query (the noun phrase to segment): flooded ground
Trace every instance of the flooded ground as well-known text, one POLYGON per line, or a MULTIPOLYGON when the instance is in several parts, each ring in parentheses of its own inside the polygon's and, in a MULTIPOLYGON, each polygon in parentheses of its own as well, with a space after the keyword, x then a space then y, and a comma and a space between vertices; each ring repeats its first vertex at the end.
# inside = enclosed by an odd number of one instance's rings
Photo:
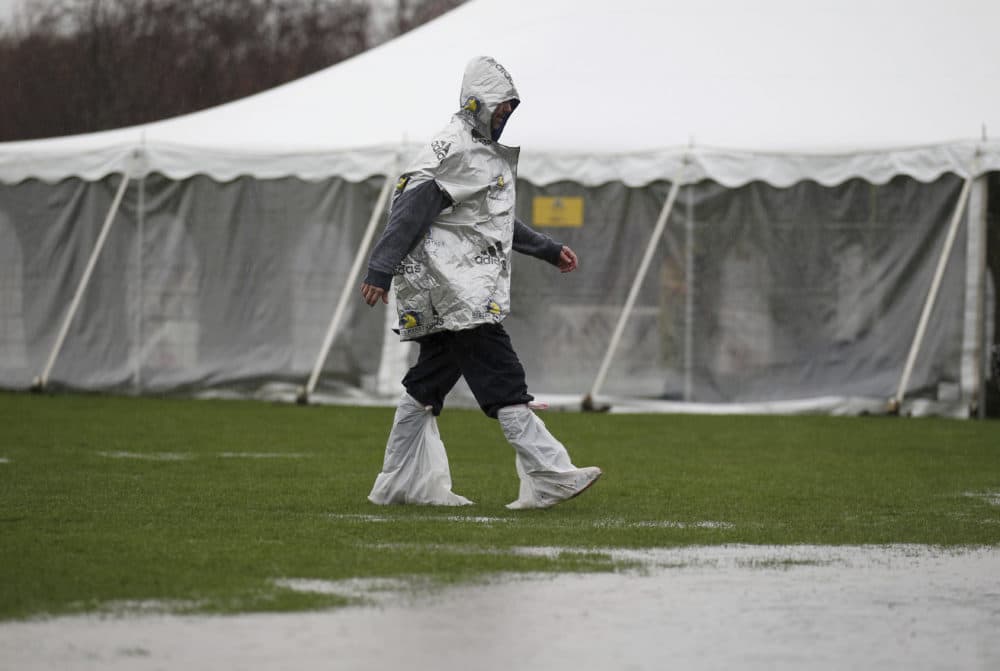
MULTIPOLYGON (((0 669, 167 670, 271 669, 544 670, 617 669, 1000 669, 1000 548, 943 549, 899 544, 885 547, 759 546, 721 546, 609 552, 614 558, 634 561, 642 568, 624 573, 497 576, 483 583, 428 591, 408 581, 322 581, 275 577, 277 582, 292 589, 362 596, 367 604, 319 613, 217 617, 156 614, 68 617, 0 625, 0 669)), ((519 548, 526 554, 562 552, 565 548, 519 548)))

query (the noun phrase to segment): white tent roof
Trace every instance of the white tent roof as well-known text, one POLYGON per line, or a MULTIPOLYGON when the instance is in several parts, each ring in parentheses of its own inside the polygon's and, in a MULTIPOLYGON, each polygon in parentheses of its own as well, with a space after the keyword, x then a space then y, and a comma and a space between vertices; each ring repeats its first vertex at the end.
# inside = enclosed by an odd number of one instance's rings
POLYGON ((393 174, 412 147, 431 140, 457 107, 462 72, 469 57, 492 54, 511 72, 524 101, 506 128, 504 141, 522 146, 520 176, 540 185, 566 179, 590 185, 618 180, 635 185, 672 177, 686 164, 685 180, 709 178, 731 186, 758 179, 782 186, 807 178, 831 185, 856 176, 881 183, 900 173, 928 181, 947 171, 962 175, 1000 168, 1000 142, 983 140, 986 131, 1000 135, 1000 2, 988 0, 614 0, 473 0, 435 21, 357 57, 281 87, 205 111, 142 126, 80 136, 0 144, 0 180, 98 178, 115 171, 156 171, 178 179, 201 173, 224 181, 240 175, 318 179, 337 174, 355 181, 376 174, 393 174))

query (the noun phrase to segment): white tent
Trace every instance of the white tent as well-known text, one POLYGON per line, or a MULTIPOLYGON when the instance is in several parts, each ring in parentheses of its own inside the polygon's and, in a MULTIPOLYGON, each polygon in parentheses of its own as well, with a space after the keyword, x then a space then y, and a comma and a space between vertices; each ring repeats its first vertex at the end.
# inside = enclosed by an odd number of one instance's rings
MULTIPOLYGON (((158 206, 171 221, 238 185, 257 184, 269 200, 300 199, 305 184, 368 184, 367 206, 376 210, 378 185, 397 172, 413 148, 430 140, 456 107, 462 66, 472 55, 492 54, 511 71, 524 99, 504 138, 523 147, 519 176, 526 195, 582 193, 602 210, 639 191, 658 204, 640 224, 631 212, 619 212, 611 225, 631 229, 617 246, 630 249, 625 278, 601 277, 617 314, 625 297, 650 309, 660 299, 643 300, 634 267, 650 268, 653 256, 634 263, 644 247, 653 254, 663 234, 689 284, 693 279, 699 206, 712 195, 695 189, 700 184, 731 191, 765 186, 770 198, 812 185, 842 189, 851 183, 937 185, 933 198, 920 189, 896 199, 925 198, 921 239, 939 243, 931 255, 921 251, 928 286, 948 284, 940 250, 961 244, 963 380, 953 380, 964 408, 983 386, 974 380, 982 360, 985 228, 989 175, 1000 171, 1000 143, 987 137, 1000 127, 1000 42, 994 37, 1000 6, 987 0, 961 0, 945 5, 928 1, 722 0, 694 3, 670 0, 571 1, 473 0, 435 21, 348 61, 270 91, 205 111, 148 125, 81 136, 0 145, 0 207, 28 193, 44 198, 45 185, 90 184, 104 204, 118 202, 140 231, 158 206), (669 183, 682 211, 661 210, 669 183), (141 180, 142 190, 116 180, 113 174, 141 180), (158 201, 177 196, 172 210, 158 201), (608 184, 621 190, 597 197, 608 184), (282 191, 282 185, 298 184, 299 192, 282 191)), ((697 312, 747 304, 733 289, 761 271, 739 250, 731 250, 738 262, 725 264, 719 304, 685 307, 686 350, 701 336, 691 324, 697 312)), ((684 400, 787 400, 782 387, 737 394, 695 392, 698 364, 687 350, 684 363, 666 366, 679 377, 684 400)), ((772 338, 780 314, 756 321, 737 311, 744 365, 761 339, 774 341, 757 354, 778 366, 776 351, 788 344, 772 338)), ((77 232, 92 271, 100 266, 90 252, 110 221, 81 192, 59 218, 66 226, 85 217, 99 224, 77 232)), ((211 384, 244 377, 235 363, 202 376, 160 379, 164 387, 211 384)), ((72 387, 128 386, 130 363, 114 374, 63 378, 72 387)), ((906 338, 937 323, 925 285, 913 314, 906 338)), ((248 371, 246 377, 297 376, 303 367, 284 360, 248 371)), ((175 341, 206 341, 205 323, 165 327, 175 341)), ((818 394, 845 398, 882 393, 883 381, 859 390, 815 387, 818 394)), ((54 343, 55 297, 32 339, 54 343)), ((123 300, 146 305, 150 268, 134 270, 141 286, 123 300)), ((151 356, 148 338, 135 326, 130 360, 151 356)), ((929 366, 911 392, 955 376, 929 366)), ((162 242, 176 252, 209 241, 167 236, 162 242)), ((125 256, 134 245, 139 267, 149 241, 140 235, 122 243, 125 256)), ((909 378, 891 361, 884 371, 904 393, 909 378)), ((621 329, 593 336, 595 341, 631 339, 613 313, 621 329)), ((209 207, 245 211, 244 194, 209 207)), ((191 312, 196 297, 188 296, 166 312, 191 312)), ((610 322, 608 309, 598 309, 583 320, 610 322)), ((167 263, 158 275, 167 286, 176 282, 167 263)), ((553 392, 581 386, 565 375, 553 392)), ((7 216, 12 225, 26 216, 10 204, 7 216)), ((646 397, 659 394, 652 382, 635 390, 646 397)), ((64 267, 86 276, 87 266, 78 260, 64 267)), ((8 374, 4 386, 21 386, 21 373, 8 374)), ((589 220, 581 231, 557 231, 578 238, 593 229, 589 220)), ((355 323, 346 302, 339 311, 341 319, 355 323)), ((727 367, 727 356, 715 355, 713 366, 727 367)), ((186 274, 202 281, 206 271, 187 269, 186 274)), ((69 298, 65 282, 51 293, 69 298)), ((716 336, 728 327, 716 322, 709 331, 716 336)), ((804 398, 799 388, 789 390, 791 398, 804 398)), ((298 343, 308 349, 316 335, 298 343)), ((576 354, 593 358, 588 346, 576 354)))

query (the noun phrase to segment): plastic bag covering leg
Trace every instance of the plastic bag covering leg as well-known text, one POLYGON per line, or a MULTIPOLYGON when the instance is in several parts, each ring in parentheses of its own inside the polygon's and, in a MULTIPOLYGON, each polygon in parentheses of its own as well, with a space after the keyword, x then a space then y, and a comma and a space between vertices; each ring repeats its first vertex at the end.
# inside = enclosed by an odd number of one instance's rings
POLYGON ((445 505, 450 506, 471 505, 472 501, 451 491, 452 485, 448 460, 444 445, 440 437, 435 418, 430 409, 424 406, 404 392, 396 411, 394 422, 387 444, 382 471, 377 477, 368 499, 377 505, 404 504, 445 505))
POLYGON ((499 411, 498 416, 504 434, 516 451, 515 465, 520 481, 519 498, 506 506, 511 509, 547 508, 578 495, 596 481, 603 472, 597 467, 577 468, 572 462, 566 449, 547 429, 543 421, 539 418, 525 405, 507 406, 499 411))

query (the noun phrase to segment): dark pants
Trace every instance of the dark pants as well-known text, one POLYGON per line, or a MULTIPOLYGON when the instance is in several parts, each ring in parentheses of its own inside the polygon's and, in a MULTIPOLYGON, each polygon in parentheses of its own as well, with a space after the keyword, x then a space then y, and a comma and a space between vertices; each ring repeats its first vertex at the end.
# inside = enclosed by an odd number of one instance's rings
POLYGON ((443 407, 445 398, 460 377, 464 377, 481 408, 489 417, 496 418, 499 410, 507 406, 527 403, 534 398, 528 394, 524 369, 512 347, 509 337, 500 324, 485 324, 469 330, 439 332, 417 339, 420 346, 418 360, 403 379, 403 385, 412 397, 423 404, 432 406, 434 415, 439 415, 443 407))

